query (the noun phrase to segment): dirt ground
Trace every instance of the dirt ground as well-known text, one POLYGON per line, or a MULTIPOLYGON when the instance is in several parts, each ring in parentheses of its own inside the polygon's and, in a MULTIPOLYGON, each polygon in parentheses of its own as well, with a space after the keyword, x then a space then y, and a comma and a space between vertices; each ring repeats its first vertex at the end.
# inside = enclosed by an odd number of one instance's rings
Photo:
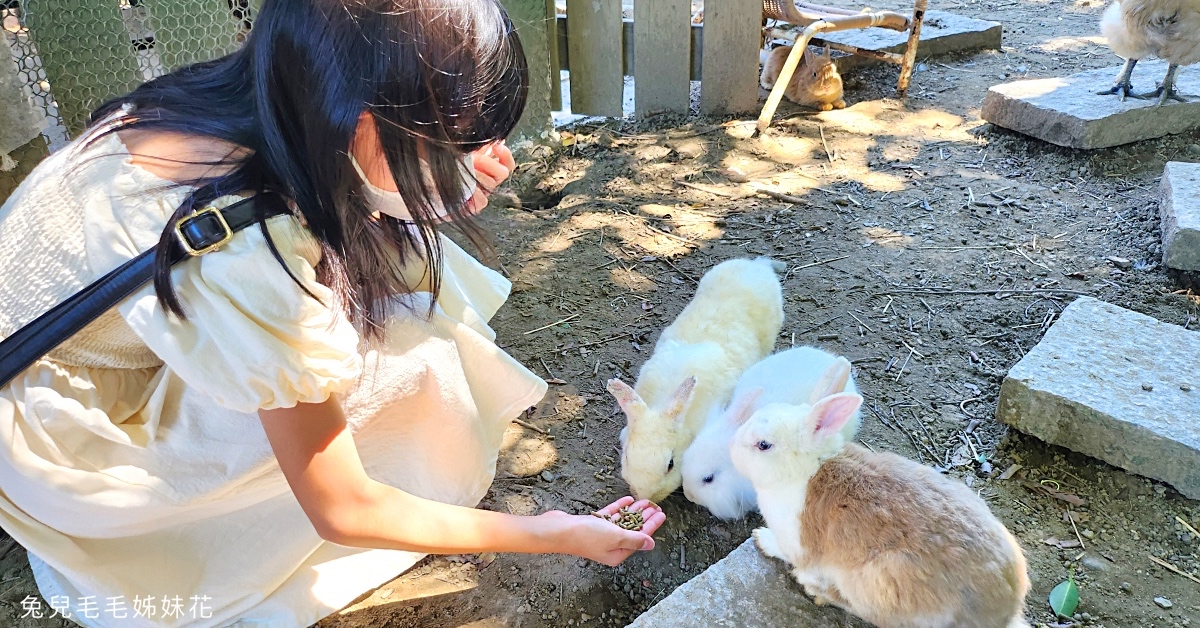
MULTIPOLYGON (((896 67, 861 68, 846 76, 848 109, 818 114, 784 104, 773 128, 762 138, 749 139, 750 119, 663 119, 583 125, 563 134, 565 148, 533 154, 514 177, 514 194, 484 215, 499 257, 492 263, 514 282, 512 297, 493 321, 503 348, 554 383, 541 406, 509 430, 496 483, 482 507, 523 515, 558 509, 582 514, 627 493, 617 469, 616 441, 624 420, 603 386, 614 375, 632 383, 660 331, 690 299, 697 279, 719 260, 765 254, 787 262, 785 327, 778 348, 808 343, 849 357, 867 402, 860 442, 944 468, 979 491, 1025 548, 1034 587, 1027 604, 1032 621, 1053 624, 1046 594, 1073 571, 1082 597, 1074 623, 1112 628, 1200 625, 1200 585, 1157 565, 1152 556, 1193 574, 1200 571, 1200 542, 1178 520, 1200 528, 1200 502, 1185 499, 1168 487, 1015 433, 995 423, 994 411, 1001 380, 1075 296, 1083 293, 1172 323, 1194 327, 1200 312, 1195 279, 1162 269, 1156 191, 1165 161, 1200 161, 1200 133, 1087 153, 1062 149, 986 125, 977 114, 987 87, 1010 79, 1060 76, 1084 69, 1120 65, 1098 35, 1099 0, 1018 0, 935 4, 934 8, 1004 22, 1004 51, 923 60, 907 102, 892 100, 896 67), (745 179, 793 198, 794 202, 754 193, 745 179)), ((662 504, 668 515, 655 552, 638 555, 615 569, 560 556, 435 557, 319 625, 325 628, 621 626, 735 548, 761 520, 721 522, 676 493, 662 504)), ((35 591, 22 548, 9 545, 1 561, 0 625, 20 625, 20 600, 35 591)), ((830 626, 862 625, 838 612, 825 610, 830 626)), ((902 8, 891 0, 874 8, 902 8)))

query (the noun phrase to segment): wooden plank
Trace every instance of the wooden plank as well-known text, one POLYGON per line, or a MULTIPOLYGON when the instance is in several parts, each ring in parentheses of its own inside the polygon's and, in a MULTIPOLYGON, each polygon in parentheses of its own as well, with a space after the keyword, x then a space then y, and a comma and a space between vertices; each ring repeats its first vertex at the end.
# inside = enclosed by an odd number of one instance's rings
MULTIPOLYGON (((560 69, 563 64, 560 58, 559 35, 559 20, 557 19, 556 0, 545 0, 547 36, 550 62, 550 107, 552 111, 562 110, 562 84, 560 69)), ((563 37, 565 41, 565 33, 563 37)))
POLYGON ((621 0, 567 0, 568 46, 572 69, 570 77, 571 112, 578 114, 617 117, 623 116, 622 37, 621 0))
POLYGON ((689 74, 691 7, 691 0, 653 0, 634 3, 635 41, 634 71, 635 83, 635 113, 639 117, 665 112, 685 113, 689 110, 690 90, 689 74))
POLYGON ((701 83, 701 111, 707 114, 740 113, 754 110, 758 104, 759 52, 761 42, 762 0, 724 0, 705 7, 704 40, 702 63, 704 78, 701 83))

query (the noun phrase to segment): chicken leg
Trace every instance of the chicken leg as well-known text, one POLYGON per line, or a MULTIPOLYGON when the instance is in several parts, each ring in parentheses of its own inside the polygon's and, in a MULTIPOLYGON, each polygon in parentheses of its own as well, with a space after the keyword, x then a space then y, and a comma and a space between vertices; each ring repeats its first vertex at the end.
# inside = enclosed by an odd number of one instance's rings
POLYGON ((1170 64, 1165 77, 1156 90, 1135 96, 1144 99, 1149 99, 1158 98, 1158 103, 1154 106, 1159 107, 1165 104, 1170 100, 1174 100, 1180 102, 1188 102, 1188 100, 1179 94, 1175 86, 1176 74, 1179 67, 1177 64, 1170 64))
POLYGON ((1121 101, 1125 101, 1128 96, 1134 95, 1131 79, 1134 68, 1138 61, 1137 59, 1131 58, 1126 60, 1121 72, 1116 81, 1110 89, 1098 92, 1097 95, 1110 95, 1119 94, 1121 101))

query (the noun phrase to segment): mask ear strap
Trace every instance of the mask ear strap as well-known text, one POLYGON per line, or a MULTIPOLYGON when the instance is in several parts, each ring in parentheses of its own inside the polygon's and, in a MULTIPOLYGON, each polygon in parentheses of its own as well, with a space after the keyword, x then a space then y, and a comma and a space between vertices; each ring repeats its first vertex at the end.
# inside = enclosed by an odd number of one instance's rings
POLYGON ((353 167, 365 183, 369 185, 372 185, 366 175, 361 166, 357 160, 351 152, 346 152, 353 167))

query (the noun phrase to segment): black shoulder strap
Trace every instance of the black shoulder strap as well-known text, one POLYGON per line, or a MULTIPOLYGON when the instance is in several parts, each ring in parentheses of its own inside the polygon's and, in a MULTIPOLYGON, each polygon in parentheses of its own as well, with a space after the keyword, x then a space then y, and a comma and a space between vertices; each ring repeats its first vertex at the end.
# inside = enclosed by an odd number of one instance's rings
MULTIPOLYGON (((0 342, 0 387, 4 387, 33 364, 124 299, 152 280, 155 266, 155 250, 151 249, 130 260, 78 292, 0 342)), ((264 193, 232 204, 223 209, 207 208, 201 209, 180 220, 175 227, 178 245, 172 248, 170 261, 173 266, 184 259, 217 250, 231 239, 234 233, 261 220, 289 212, 285 201, 276 194, 264 193)))

